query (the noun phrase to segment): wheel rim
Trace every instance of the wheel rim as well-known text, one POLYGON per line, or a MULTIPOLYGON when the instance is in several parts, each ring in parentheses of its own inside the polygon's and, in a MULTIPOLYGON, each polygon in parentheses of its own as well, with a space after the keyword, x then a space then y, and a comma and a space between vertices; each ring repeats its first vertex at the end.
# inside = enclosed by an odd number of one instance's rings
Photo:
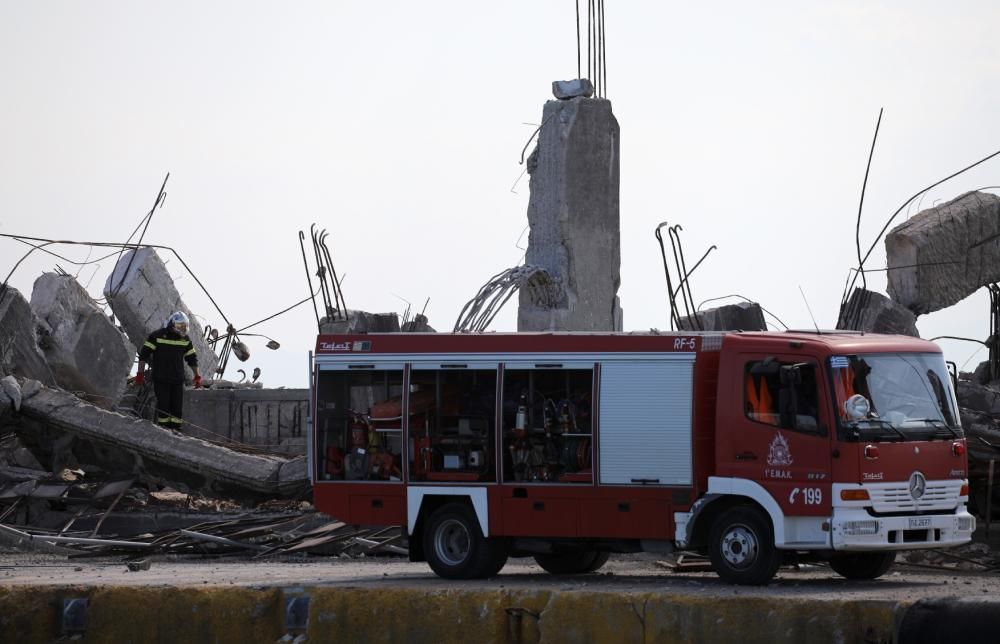
POLYGON ((453 519, 448 519, 440 524, 436 530, 434 540, 435 551, 439 560, 450 566, 457 566, 464 562, 468 556, 470 548, 470 536, 467 527, 460 521, 453 519))
POLYGON ((730 566, 741 569, 750 567, 756 561, 759 551, 759 544, 755 533, 745 525, 740 524, 729 527, 723 537, 721 547, 723 557, 730 566))

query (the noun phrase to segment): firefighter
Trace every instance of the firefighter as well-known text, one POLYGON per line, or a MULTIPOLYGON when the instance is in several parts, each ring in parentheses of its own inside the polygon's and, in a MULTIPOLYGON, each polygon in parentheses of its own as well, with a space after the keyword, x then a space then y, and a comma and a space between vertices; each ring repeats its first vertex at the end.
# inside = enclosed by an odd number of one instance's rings
POLYGON ((151 364, 154 392, 157 400, 156 423, 171 429, 179 429, 182 423, 185 374, 184 363, 192 368, 194 375, 194 387, 200 387, 202 380, 198 368, 197 353, 188 335, 189 319, 185 312, 178 311, 171 315, 165 327, 154 331, 145 342, 139 352, 139 362, 135 383, 140 386, 144 384, 146 363, 151 364))

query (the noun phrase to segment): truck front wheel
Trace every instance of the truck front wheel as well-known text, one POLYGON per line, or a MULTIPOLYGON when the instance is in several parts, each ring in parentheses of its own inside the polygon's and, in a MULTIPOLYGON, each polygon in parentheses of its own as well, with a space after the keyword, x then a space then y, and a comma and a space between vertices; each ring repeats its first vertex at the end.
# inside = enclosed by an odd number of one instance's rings
POLYGON ((896 552, 861 552, 859 553, 842 553, 833 555, 830 561, 831 568, 840 575, 848 579, 857 580, 869 580, 878 578, 888 572, 895 560, 896 552))
POLYGON ((533 557, 539 566, 551 574, 582 574, 596 571, 608 561, 610 553, 593 550, 573 552, 554 554, 540 554, 533 557))
POLYGON ((755 508, 744 506, 729 509, 716 519, 710 531, 710 561, 715 571, 725 582, 742 585, 765 585, 773 578, 781 562, 781 554, 775 547, 772 527, 768 518, 755 508))
POLYGON ((498 539, 484 537, 475 514, 465 503, 449 503, 436 510, 430 517, 423 536, 425 557, 432 570, 441 577, 451 579, 464 579, 485 578, 495 575, 507 561, 505 545, 498 539))

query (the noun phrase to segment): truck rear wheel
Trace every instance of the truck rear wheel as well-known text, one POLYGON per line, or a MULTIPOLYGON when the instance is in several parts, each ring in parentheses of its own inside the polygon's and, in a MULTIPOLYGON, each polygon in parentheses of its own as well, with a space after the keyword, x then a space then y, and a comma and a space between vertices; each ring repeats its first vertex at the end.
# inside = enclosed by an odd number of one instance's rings
POLYGON ((425 557, 433 571, 443 578, 460 579, 486 578, 496 574, 506 562, 507 556, 504 544, 498 539, 484 537, 475 514, 465 503, 449 503, 436 510, 430 517, 423 536, 425 557))
POLYGON ((534 559, 538 565, 551 574, 582 574, 596 571, 604 565, 609 559, 609 553, 595 550, 554 554, 543 554, 535 555, 534 559))
POLYGON ((848 579, 857 580, 868 580, 875 579, 885 574, 892 566, 895 560, 896 552, 862 552, 858 553, 841 553, 833 555, 830 561, 831 568, 840 575, 848 579))
POLYGON ((725 582, 742 585, 766 585, 774 576, 781 562, 781 554, 775 547, 772 527, 768 518, 755 508, 744 506, 738 506, 725 511, 712 525, 710 533, 710 561, 715 571, 725 582))

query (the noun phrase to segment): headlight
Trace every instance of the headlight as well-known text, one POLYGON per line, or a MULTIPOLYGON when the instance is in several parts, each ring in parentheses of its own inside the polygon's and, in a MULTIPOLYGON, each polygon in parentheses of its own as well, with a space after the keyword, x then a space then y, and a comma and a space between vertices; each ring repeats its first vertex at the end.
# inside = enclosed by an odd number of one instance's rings
POLYGON ((871 520, 846 521, 842 526, 842 532, 846 535, 859 536, 870 535, 874 535, 878 534, 880 527, 880 522, 873 519, 871 520))
POLYGON ((975 518, 971 516, 965 517, 959 517, 958 522, 958 531, 967 531, 971 532, 975 530, 975 518))

